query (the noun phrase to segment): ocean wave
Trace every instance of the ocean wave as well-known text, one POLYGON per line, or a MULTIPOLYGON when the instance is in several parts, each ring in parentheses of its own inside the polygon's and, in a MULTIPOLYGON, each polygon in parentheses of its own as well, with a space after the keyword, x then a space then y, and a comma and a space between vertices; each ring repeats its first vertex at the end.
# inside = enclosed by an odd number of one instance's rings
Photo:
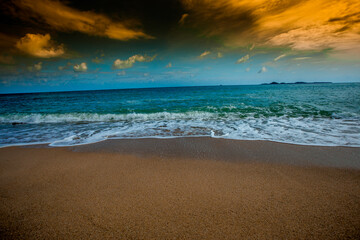
POLYGON ((162 112, 154 113, 140 113, 118 114, 109 114, 87 113, 76 113, 54 114, 41 114, 37 113, 29 114, 12 114, 4 115, 0 116, 0 123, 24 123, 29 124, 52 123, 63 123, 92 122, 105 122, 128 121, 140 121, 163 120, 174 120, 197 119, 213 119, 219 117, 218 113, 201 112, 197 111, 191 111, 193 112, 177 113, 162 112))
POLYGON ((68 146, 98 142, 106 139, 123 138, 163 138, 208 136, 206 137, 248 140, 265 140, 298 144, 332 146, 360 146, 360 119, 359 84, 331 84, 323 85, 244 86, 180 88, 172 89, 123 90, 109 91, 8 95, 0 95, 0 146, 17 144, 48 143, 52 146, 68 146))
POLYGON ((272 117, 297 118, 318 118, 341 119, 360 120, 360 116, 354 113, 327 113, 317 114, 294 114, 290 112, 285 112, 274 114, 260 111, 248 111, 246 110, 234 112, 200 111, 176 112, 171 112, 141 113, 104 114, 94 113, 58 113, 60 114, 52 113, 28 113, 6 114, 0 115, 0 124, 31 124, 54 123, 81 123, 104 122, 116 122, 137 121, 141 122, 145 121, 180 120, 235 120, 250 118, 262 118, 267 119, 272 117))
POLYGON ((0 128, 0 144, 6 145, 35 142, 47 142, 54 146, 68 146, 98 142, 106 139, 123 138, 168 138, 172 137, 205 136, 219 138, 246 140, 264 140, 309 145, 338 146, 360 146, 360 120, 331 118, 290 118, 286 116, 276 117, 257 117, 237 118, 233 115, 220 117, 216 114, 199 112, 175 113, 167 113, 163 112, 156 114, 73 114, 69 116, 65 114, 58 115, 50 114, 45 115, 35 114, 30 119, 18 118, 29 123, 43 123, 41 124, 25 124, 0 128), (77 123, 86 121, 86 125, 77 123), (88 121, 90 116, 92 121, 88 121))

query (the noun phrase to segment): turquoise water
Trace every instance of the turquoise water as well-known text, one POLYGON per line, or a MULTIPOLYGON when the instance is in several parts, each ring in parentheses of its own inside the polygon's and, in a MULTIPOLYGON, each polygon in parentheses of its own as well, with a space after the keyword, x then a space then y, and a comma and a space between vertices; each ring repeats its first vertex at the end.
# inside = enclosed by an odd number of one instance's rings
POLYGON ((208 136, 220 138, 258 140, 266 140, 309 145, 321 145, 360 146, 360 84, 355 83, 347 84, 305 84, 230 86, 162 88, 73 92, 20 94, 0 95, 0 145, 4 146, 17 144, 48 143, 52 146, 66 146, 96 142, 111 138, 133 138, 156 137, 162 138, 188 136, 208 136))

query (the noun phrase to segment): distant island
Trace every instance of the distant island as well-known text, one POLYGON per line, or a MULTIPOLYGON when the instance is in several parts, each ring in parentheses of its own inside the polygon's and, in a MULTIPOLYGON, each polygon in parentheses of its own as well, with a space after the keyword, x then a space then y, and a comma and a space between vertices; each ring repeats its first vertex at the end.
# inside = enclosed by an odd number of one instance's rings
POLYGON ((298 82, 290 83, 280 82, 282 83, 276 82, 273 82, 269 83, 263 83, 260 85, 271 85, 286 84, 330 84, 333 82, 298 82))

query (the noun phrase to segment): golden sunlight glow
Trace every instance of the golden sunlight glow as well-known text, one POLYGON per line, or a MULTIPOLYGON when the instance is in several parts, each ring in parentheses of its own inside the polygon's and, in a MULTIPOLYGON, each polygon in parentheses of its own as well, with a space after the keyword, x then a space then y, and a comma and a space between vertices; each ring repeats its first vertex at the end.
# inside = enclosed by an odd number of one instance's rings
POLYGON ((319 50, 327 48, 342 51, 348 51, 360 53, 360 1, 356 0, 303 0, 305 1, 291 0, 287 1, 281 0, 258 0, 254 1, 242 0, 181 0, 184 6, 191 16, 188 20, 195 26, 200 27, 206 36, 219 35, 224 36, 226 45, 235 46, 240 46, 251 43, 255 43, 259 45, 284 46, 289 46, 296 50, 319 50))
POLYGON ((16 47, 16 48, 25 53, 35 57, 46 58, 58 57, 64 54, 64 50, 62 45, 54 45, 56 44, 51 41, 51 38, 49 34, 41 35, 43 34, 31 34, 29 33, 18 41, 17 40, 16 47))

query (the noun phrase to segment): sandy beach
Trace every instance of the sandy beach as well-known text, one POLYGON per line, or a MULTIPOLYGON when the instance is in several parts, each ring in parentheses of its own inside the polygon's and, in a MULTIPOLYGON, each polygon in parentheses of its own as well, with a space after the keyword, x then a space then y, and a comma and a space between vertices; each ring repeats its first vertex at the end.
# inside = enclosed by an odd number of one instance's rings
POLYGON ((261 141, 240 141, 205 138, 167 139, 110 140, 94 144, 73 147, 51 148, 44 146, 8 147, 0 149, 0 239, 360 239, 360 148, 303 146, 261 141))

